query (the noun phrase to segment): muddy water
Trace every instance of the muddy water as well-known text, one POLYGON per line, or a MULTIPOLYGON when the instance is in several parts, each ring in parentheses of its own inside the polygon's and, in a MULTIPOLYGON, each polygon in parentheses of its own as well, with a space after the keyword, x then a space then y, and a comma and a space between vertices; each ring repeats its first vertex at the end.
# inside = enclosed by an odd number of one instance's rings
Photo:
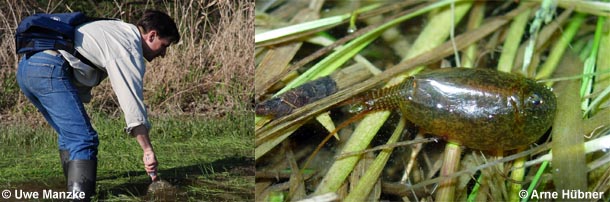
MULTIPOLYGON (((156 201, 161 200, 165 200, 176 199, 176 195, 177 197, 179 192, 178 188, 167 181, 161 179, 161 180, 154 182, 151 183, 148 187, 147 193, 148 191, 147 197, 151 199, 156 201)), ((183 190, 181 191, 185 191, 187 190, 183 190)))

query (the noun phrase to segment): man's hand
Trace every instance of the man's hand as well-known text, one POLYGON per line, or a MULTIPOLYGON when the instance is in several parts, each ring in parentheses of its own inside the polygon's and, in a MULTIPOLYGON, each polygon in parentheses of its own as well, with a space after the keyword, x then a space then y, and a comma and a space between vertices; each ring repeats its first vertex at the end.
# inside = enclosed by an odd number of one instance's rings
POLYGON ((156 181, 158 179, 157 172, 157 167, 158 163, 155 156, 154 151, 151 149, 144 151, 143 160, 145 169, 149 176, 151 177, 152 181, 156 181))
POLYGON ((159 179, 157 175, 157 169, 158 163, 151 143, 148 134, 148 130, 143 124, 132 129, 132 132, 143 151, 143 160, 144 166, 146 171, 153 181, 157 181, 159 179))

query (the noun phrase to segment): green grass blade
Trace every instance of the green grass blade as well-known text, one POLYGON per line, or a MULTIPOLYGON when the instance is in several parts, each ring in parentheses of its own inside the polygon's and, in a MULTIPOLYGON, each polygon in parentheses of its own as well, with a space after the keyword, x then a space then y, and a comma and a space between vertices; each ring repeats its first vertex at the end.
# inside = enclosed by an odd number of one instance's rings
MULTIPOLYGON (((518 15, 513 21, 510 26, 507 38, 504 42, 501 55, 498 64, 498 71, 507 72, 511 72, 515 58, 517 54, 518 49, 526 27, 531 9, 527 9, 526 11, 518 15)), ((522 1, 520 7, 526 6, 522 1)))
POLYGON ((537 81, 539 79, 549 78, 556 68, 559 62, 570 42, 574 37, 585 19, 586 15, 581 13, 578 13, 572 18, 567 27, 564 31, 563 34, 559 40, 553 47, 551 52, 548 57, 546 62, 545 62, 536 76, 537 81))
MULTIPOLYGON (((605 22, 605 17, 600 17, 597 24, 594 43, 595 48, 591 48, 592 50, 597 52, 595 54, 591 53, 591 56, 595 56, 596 67, 595 68, 598 73, 606 71, 609 69, 608 64, 610 63, 610 59, 607 57, 608 51, 607 45, 610 45, 610 34, 607 32, 603 34, 603 30, 608 30, 606 29, 610 26, 606 25, 605 28, 603 24, 609 24, 605 22), (601 35, 604 34, 604 36, 601 35)), ((610 77, 606 76, 596 76, 596 82, 595 86, 598 88, 605 88, 602 92, 585 107, 585 112, 584 114, 588 115, 599 107, 602 102, 607 101, 610 94, 610 86, 608 85, 610 77)), ((592 91, 586 91, 590 93, 592 91)))
MULTIPOLYGON (((335 26, 341 23, 352 15, 351 13, 341 15, 329 17, 307 22, 293 25, 269 31, 255 35, 255 44, 257 44, 284 37, 292 35, 319 28, 335 26)), ((371 10, 381 6, 381 4, 374 4, 369 6, 361 8, 356 11, 358 13, 371 10)))
POLYGON ((541 165, 532 181, 529 186, 527 192, 527 196, 522 198, 521 202, 528 202, 531 195, 531 194, 536 187, 541 178, 549 163, 548 161, 544 161, 541 165))
MULTIPOLYGON (((603 31, 603 27, 605 22, 605 17, 599 17, 597 23, 596 28, 593 45, 591 52, 589 56, 585 61, 583 69, 583 74, 589 74, 595 72, 597 60, 597 57, 603 31)), ((583 77, 582 79, 580 91, 580 96, 585 97, 592 92, 593 86, 593 77, 583 77)), ((588 110, 591 99, 584 99, 582 102, 581 107, 584 110, 588 110)), ((584 113, 585 117, 588 113, 584 113)))
MULTIPOLYGON (((575 11, 599 16, 610 16, 610 3, 606 2, 594 1, 583 1, 563 0, 558 0, 560 1, 555 1, 557 2, 557 6, 566 9, 574 9, 575 11)), ((534 0, 539 2, 542 1, 546 1, 544 0, 534 0)))
MULTIPOLYGON (((379 154, 372 164, 368 167, 366 172, 364 175, 356 185, 354 189, 347 196, 344 201, 365 201, 378 179, 391 155, 393 148, 383 149, 379 154)), ((389 145, 396 143, 400 137, 405 126, 406 121, 403 116, 400 120, 392 135, 386 144, 389 145)))
POLYGON ((471 193, 469 194, 467 198, 467 202, 475 202, 478 194, 479 189, 481 185, 482 180, 484 175, 479 175, 479 176, 476 181, 477 182, 472 189, 471 193))
POLYGON ((332 54, 322 60, 307 71, 284 87, 282 90, 278 91, 275 95, 278 95, 283 93, 308 81, 310 81, 330 74, 350 59, 379 36, 381 34, 379 33, 373 35, 369 35, 365 38, 359 38, 352 42, 340 48, 332 54))
POLYGON ((346 14, 338 16, 334 16, 312 21, 307 22, 281 28, 272 30, 259 34, 255 35, 255 44, 266 42, 271 40, 288 36, 304 32, 310 30, 324 27, 333 26, 339 24, 344 20, 349 18, 351 14, 346 14))

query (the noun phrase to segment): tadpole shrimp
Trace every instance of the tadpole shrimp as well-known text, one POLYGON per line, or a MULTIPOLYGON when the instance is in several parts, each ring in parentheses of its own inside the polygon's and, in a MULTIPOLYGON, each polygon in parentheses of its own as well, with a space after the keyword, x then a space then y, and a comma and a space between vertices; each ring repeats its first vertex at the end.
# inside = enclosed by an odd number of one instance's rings
MULTIPOLYGON (((420 128, 420 131, 440 137, 447 141, 473 149, 484 150, 508 150, 526 146, 536 141, 551 127, 556 112, 556 99, 554 93, 544 85, 520 75, 501 72, 489 69, 473 68, 445 68, 422 73, 409 77, 399 84, 391 87, 366 92, 353 100, 352 109, 357 112, 356 119, 367 113, 380 110, 400 110, 402 116, 420 128)), ((342 124, 326 137, 310 157, 311 159, 328 139, 348 122, 354 121, 354 117, 342 124)))

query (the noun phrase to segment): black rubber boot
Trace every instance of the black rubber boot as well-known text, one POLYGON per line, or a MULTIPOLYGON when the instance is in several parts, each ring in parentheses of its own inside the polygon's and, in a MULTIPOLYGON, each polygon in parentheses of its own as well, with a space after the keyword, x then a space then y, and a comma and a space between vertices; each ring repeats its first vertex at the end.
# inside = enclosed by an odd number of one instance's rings
POLYGON ((97 160, 73 160, 68 162, 68 170, 67 187, 68 192, 76 193, 77 197, 79 192, 84 192, 85 198, 81 200, 72 200, 75 201, 90 201, 92 196, 95 195, 96 174, 97 166, 97 160))
POLYGON ((69 163, 70 155, 69 150, 59 150, 60 154, 60 158, 62 166, 63 172, 64 175, 67 180, 68 174, 68 161, 69 163))

